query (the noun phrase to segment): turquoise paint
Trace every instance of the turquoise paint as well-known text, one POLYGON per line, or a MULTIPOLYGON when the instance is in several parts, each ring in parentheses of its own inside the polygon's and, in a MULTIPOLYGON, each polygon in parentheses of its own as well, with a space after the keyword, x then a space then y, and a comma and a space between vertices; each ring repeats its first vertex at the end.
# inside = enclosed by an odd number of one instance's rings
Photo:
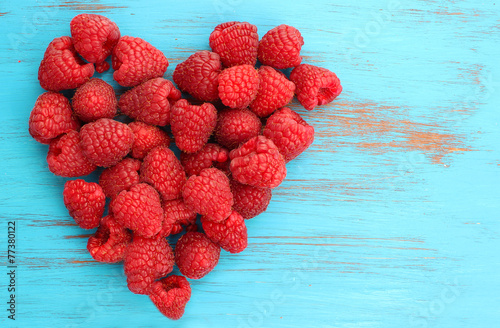
MULTIPOLYGON (((230 1, 218 0, 200 3, 153 1, 43 2, 22 0, 1 6, 0 26, 4 37, 0 43, 2 118, 1 138, 0 255, 6 263, 8 221, 16 221, 16 322, 7 319, 7 310, 0 310, 1 327, 362 327, 497 327, 500 300, 499 221, 500 150, 499 141, 500 65, 500 17, 497 3, 469 1, 360 1, 356 2, 230 1), (192 281, 193 295, 182 320, 173 322, 163 317, 146 297, 128 292, 120 265, 95 264, 85 250, 86 238, 74 238, 89 233, 73 226, 61 199, 64 180, 49 173, 45 161, 47 146, 37 144, 27 134, 27 120, 35 99, 42 91, 37 82, 37 69, 46 46, 53 38, 69 34, 69 20, 82 11, 102 13, 118 23, 123 35, 141 36, 166 53, 171 63, 166 75, 169 79, 176 65, 196 50, 208 49, 208 37, 214 26, 223 21, 244 20, 257 25, 260 37, 272 27, 284 23, 296 26, 304 35, 303 60, 336 71, 345 91, 334 103, 311 112, 302 111, 297 103, 292 104, 317 130, 316 140, 307 152, 289 164, 287 180, 275 191, 268 212, 247 223, 250 237, 248 249, 238 256, 224 253, 216 270, 200 281, 192 281)), ((0 303, 7 309, 7 268, 3 266, 0 275, 0 303)), ((101 76, 111 82, 109 73, 101 76)))

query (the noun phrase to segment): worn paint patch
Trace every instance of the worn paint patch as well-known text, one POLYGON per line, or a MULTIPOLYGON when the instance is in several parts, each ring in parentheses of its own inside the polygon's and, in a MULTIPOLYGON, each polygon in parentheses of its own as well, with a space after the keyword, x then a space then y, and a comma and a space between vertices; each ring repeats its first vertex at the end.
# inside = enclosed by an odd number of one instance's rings
POLYGON ((7 12, 0 12, 0 17, 5 15, 9 13, 7 12))
POLYGON ((93 0, 89 2, 81 1, 64 1, 57 5, 48 5, 43 7, 53 7, 66 8, 71 10, 86 11, 91 11, 95 13, 101 13, 111 11, 111 10, 127 8, 127 6, 123 6, 105 5, 96 0, 93 0))
MULTIPOLYGON (((426 117, 410 119, 409 113, 411 109, 404 107, 380 104, 370 101, 363 102, 339 99, 328 105, 316 108, 308 117, 316 132, 315 137, 320 140, 313 145, 318 151, 335 151, 337 147, 352 146, 376 154, 384 154, 389 152, 410 151, 419 151, 431 159, 433 163, 443 164, 446 156, 456 152, 462 152, 471 150, 464 142, 464 136, 457 133, 448 128, 446 120, 441 123, 434 121, 425 124, 426 117)), ((429 115, 437 111, 429 108, 429 115)))
POLYGON ((92 234, 83 234, 79 235, 72 235, 64 236, 64 239, 86 239, 94 235, 92 234))
POLYGON ((436 11, 438 12, 434 12, 434 14, 439 15, 455 16, 458 15, 464 15, 464 13, 460 12, 452 12, 440 11, 436 11))
POLYGON ((84 265, 89 264, 93 264, 97 263, 96 261, 92 260, 70 260, 72 261, 68 261, 68 263, 75 264, 84 265))
POLYGON ((480 64, 474 64, 474 65, 462 67, 461 64, 458 68, 459 72, 458 78, 463 81, 467 83, 471 83, 475 85, 480 85, 482 84, 481 79, 481 75, 484 68, 484 66, 480 64))
POLYGON ((43 227, 62 226, 77 226, 77 224, 73 221, 68 220, 50 219, 45 220, 33 219, 30 224, 27 224, 27 226, 38 227, 43 227))

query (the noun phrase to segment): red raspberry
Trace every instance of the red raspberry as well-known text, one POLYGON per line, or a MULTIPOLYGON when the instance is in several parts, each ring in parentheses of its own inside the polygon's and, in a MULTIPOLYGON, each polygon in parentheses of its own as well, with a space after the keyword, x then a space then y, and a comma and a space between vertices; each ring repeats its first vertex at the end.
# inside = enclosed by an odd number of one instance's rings
POLYGON ((210 272, 217 264, 219 260, 221 248, 214 243, 204 234, 200 232, 188 232, 181 237, 178 241, 175 248, 175 261, 181 273, 188 278, 193 279, 200 279, 210 272))
POLYGON ((254 100, 257 95, 259 84, 259 75, 256 69, 250 65, 241 65, 235 66, 223 70, 219 77, 219 87, 218 85, 219 96, 223 104, 232 108, 245 108, 254 100))
POLYGON ((99 227, 95 233, 95 234, 88 238, 87 249, 90 254, 96 261, 108 263, 113 263, 120 262, 124 257, 126 249, 132 238, 132 234, 127 229, 122 226, 110 215, 109 215, 101 219, 99 227))
POLYGON ((269 66, 261 66, 258 71, 260 80, 259 90, 256 98, 250 105, 250 110, 260 117, 267 117, 277 109, 287 105, 292 99, 294 95, 295 87, 294 83, 287 79, 285 75, 282 73, 269 66))
POLYGON ((84 155, 95 165, 103 167, 109 167, 118 163, 130 152, 134 137, 131 129, 126 124, 107 118, 102 118, 97 121, 86 124, 80 129, 80 142, 84 155))
POLYGON ((315 107, 329 103, 335 99, 342 91, 342 87, 336 74, 327 69, 307 64, 302 64, 293 69, 290 75, 290 79, 296 84, 296 90, 295 92, 298 100, 307 110, 311 110, 315 107))
POLYGON ((187 92, 197 99, 203 101, 211 102, 219 99, 218 90, 218 77, 221 71, 221 63, 219 55, 214 52, 204 51, 199 51, 189 57, 183 62, 177 65, 173 74, 173 80, 181 90, 187 92))
POLYGON ((215 163, 214 167, 222 171, 225 175, 229 177, 231 176, 231 172, 229 168, 230 164, 230 161, 228 156, 228 160, 224 162, 219 163, 215 163))
POLYGON ((173 103, 181 98, 181 92, 175 88, 170 81, 162 78, 156 78, 145 82, 138 86, 128 91, 120 97, 119 104, 121 112, 138 121, 153 125, 158 125, 163 126, 169 124, 170 120, 170 113, 173 103))
POLYGON ((272 196, 272 192, 270 188, 261 188, 243 184, 231 179, 230 183, 234 201, 233 210, 237 212, 245 219, 250 219, 266 211, 272 196))
POLYGON ((186 229, 186 233, 189 232, 198 232, 199 230, 197 225, 196 222, 191 222, 185 227, 186 229))
POLYGON ((284 158, 280 153, 278 149, 272 141, 263 136, 259 136, 251 139, 238 148, 230 151, 230 169, 234 179, 241 183, 259 187, 264 187, 275 188, 283 181, 286 175, 286 170, 284 158))
POLYGON ((69 212, 70 215, 81 228, 86 229, 92 229, 97 227, 103 214, 105 205, 105 195, 101 188, 97 183, 87 182, 81 179, 71 180, 66 182, 64 187, 63 194, 64 203, 69 212))
POLYGON ((67 89, 74 89, 81 85, 90 79, 94 73, 94 65, 91 63, 85 63, 77 54, 70 37, 64 36, 53 40, 49 45, 45 52, 44 57, 41 62, 38 73, 38 77, 41 87, 46 90, 53 91, 59 91, 67 89))
POLYGON ((187 181, 184 187, 182 194, 186 206, 196 212, 207 217, 212 220, 218 222, 222 221, 228 217, 231 213, 231 208, 233 204, 233 197, 230 188, 228 177, 221 171, 215 168, 208 168, 201 171, 199 175, 192 175, 187 181))
POLYGON ((32 110, 29 119, 29 132, 32 137, 39 142, 45 144, 49 144, 51 140, 62 134, 66 133, 72 130, 78 130, 80 126, 79 122, 73 117, 71 107, 68 99, 59 93, 51 92, 45 92, 38 97, 32 110))
POLYGON ((177 146, 180 150, 189 153, 194 153, 199 151, 207 142, 217 122, 217 110, 211 103, 204 103, 200 106, 192 105, 185 99, 181 99, 172 107, 171 116, 171 128, 174 139, 177 146))
POLYGON ((156 235, 161 229, 164 214, 159 195, 155 189, 147 184, 143 183, 139 183, 131 187, 129 191, 124 190, 117 195, 110 203, 110 211, 119 223, 133 231, 137 236, 152 237, 156 235))
POLYGON ((54 138, 44 138, 39 135, 35 132, 33 130, 30 126, 28 130, 28 131, 32 138, 36 141, 42 144, 50 144, 53 139, 54 138))
POLYGON ((124 260, 124 270, 127 277, 127 282, 129 290, 136 294, 148 294, 152 291, 152 286, 155 280, 165 276, 172 271, 174 263, 174 255, 172 249, 165 238, 159 238, 155 239, 142 237, 134 234, 133 240, 126 252, 124 260))
POLYGON ((47 162, 50 171, 56 175, 66 177, 76 177, 88 175, 96 169, 96 166, 94 165, 85 157, 79 144, 80 140, 78 131, 71 130, 66 134, 52 140, 50 144, 47 156, 47 162))
POLYGON ((203 169, 212 167, 214 163, 223 163, 229 160, 229 154, 228 150, 216 144, 211 143, 207 143, 199 152, 191 154, 181 153, 180 158, 182 165, 187 173, 188 177, 192 175, 198 175, 203 169))
POLYGON ((182 189, 186 181, 186 176, 183 168, 180 162, 173 152, 168 147, 160 146, 150 151, 144 159, 141 168, 141 181, 151 184, 159 193, 163 201, 181 198, 182 189))
POLYGON ((309 147, 312 143, 314 139, 314 128, 310 125, 296 112, 286 107, 280 109, 268 118, 266 125, 263 131, 263 135, 274 142, 283 156, 286 162, 288 162, 296 157, 309 147))
POLYGON ((186 278, 179 275, 171 275, 153 283, 149 296, 151 300, 162 314, 169 318, 169 319, 176 320, 180 319, 184 313, 185 307, 191 296, 191 288, 186 278))
POLYGON ((138 85, 150 79, 163 76, 166 71, 169 64, 167 59, 162 52, 143 39, 129 36, 123 36, 118 42, 112 53, 112 64, 114 71, 113 77, 121 86, 130 87, 138 85))
POLYGON ((162 146, 169 147, 170 143, 170 139, 167 133, 159 128, 158 127, 141 122, 133 122, 128 124, 134 134, 134 141, 132 145, 132 151, 131 153, 132 157, 143 160, 142 159, 146 156, 149 151, 158 146, 162 146))
POLYGON ((217 125, 215 129, 215 135, 218 143, 223 146, 232 149, 237 147, 252 138, 260 134, 262 126, 262 124, 260 120, 254 113, 247 109, 227 109, 220 112, 219 115, 217 125))
POLYGON ((202 226, 206 235, 215 243, 225 250, 231 253, 241 253, 247 246, 247 229, 243 217, 234 210, 229 217, 223 221, 219 223, 212 221, 205 217, 201 217, 202 226))
POLYGON ((96 69, 100 74, 109 69, 109 64, 105 60, 111 54, 113 49, 120 39, 120 32, 117 25, 109 19, 101 15, 93 14, 79 14, 72 19, 70 25, 71 33, 76 51, 88 62, 96 64, 96 69))
POLYGON ((246 64, 255 66, 257 59, 257 53, 259 42, 259 38, 257 32, 257 27, 247 22, 234 22, 228 22, 217 25, 209 38, 209 45, 215 53, 219 54, 223 64, 227 67, 246 64))
POLYGON ((261 63, 279 69, 283 69, 296 66, 300 64, 302 60, 300 53, 301 48, 304 43, 303 39, 299 31, 294 27, 282 24, 276 27, 267 32, 262 38, 259 44, 258 53, 258 58, 261 63))
POLYGON ((73 109, 76 116, 81 120, 85 122, 89 122, 94 121, 100 118, 112 118, 116 115, 118 102, 117 101, 113 87, 102 79, 94 78, 85 83, 77 89, 72 100, 73 109))
POLYGON ((164 219, 162 229, 159 234, 159 236, 164 237, 171 235, 177 234, 181 232, 184 226, 188 226, 191 224, 195 224, 196 220, 196 213, 187 207, 182 199, 163 201, 164 219))
POLYGON ((104 169, 99 178, 99 184, 102 188, 106 196, 110 198, 113 198, 121 192, 125 190, 128 191, 133 186, 140 182, 139 173, 141 165, 141 161, 130 158, 125 158, 114 166, 104 169))

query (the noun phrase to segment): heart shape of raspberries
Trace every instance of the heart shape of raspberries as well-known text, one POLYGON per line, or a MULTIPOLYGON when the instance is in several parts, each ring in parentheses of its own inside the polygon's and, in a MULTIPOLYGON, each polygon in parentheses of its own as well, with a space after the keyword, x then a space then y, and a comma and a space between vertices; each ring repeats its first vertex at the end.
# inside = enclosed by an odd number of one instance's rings
POLYGON ((343 91, 337 75, 327 69, 302 63, 301 50, 305 39, 293 26, 281 25, 270 30, 259 40, 256 26, 246 22, 226 22, 215 27, 209 38, 210 50, 199 51, 177 65, 173 73, 173 82, 163 78, 169 64, 167 57, 157 48, 141 38, 122 36, 117 25, 105 16, 81 13, 70 22, 71 36, 57 37, 49 44, 40 64, 38 76, 41 87, 47 91, 37 98, 29 119, 29 133, 37 142, 48 145, 47 168, 56 175, 71 178, 87 176, 100 167, 104 168, 96 184, 82 179, 68 180, 64 186, 63 201, 75 223, 84 229, 97 229, 88 240, 87 248, 91 257, 99 262, 112 263, 123 261, 128 287, 133 293, 147 295, 162 314, 173 320, 180 319, 191 296, 190 279, 201 279, 216 267, 222 250, 232 253, 243 252, 248 244, 247 221, 265 211, 272 197, 272 190, 281 184, 287 173, 286 164, 306 150, 314 141, 314 129, 298 113, 287 107, 294 95, 307 111, 331 102, 343 91), (112 86, 100 78, 92 78, 95 71, 101 73, 111 68, 117 84, 130 88, 118 98, 112 86), (183 233, 173 250, 169 236, 183 233), (69 99, 59 92, 76 88, 73 98, 69 99), (172 139, 180 151, 180 156, 170 149, 172 139), (279 70, 293 67, 289 77, 279 70), (175 264, 182 275, 171 274, 175 264), (110 199, 108 212, 105 216, 106 198, 110 199), (182 99, 182 92, 190 94, 191 98, 182 99), (262 65, 256 68, 257 59, 262 65))

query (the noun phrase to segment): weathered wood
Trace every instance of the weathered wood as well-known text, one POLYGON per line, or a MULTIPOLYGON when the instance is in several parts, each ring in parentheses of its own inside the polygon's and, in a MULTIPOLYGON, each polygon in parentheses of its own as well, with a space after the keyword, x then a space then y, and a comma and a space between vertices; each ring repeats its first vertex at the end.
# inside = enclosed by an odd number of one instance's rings
MULTIPOLYGON (((20 1, 2 3, 0 22, 3 38, 0 42, 2 119, 0 137, 1 170, 0 179, 0 254, 2 263, 7 263, 8 221, 16 221, 16 321, 8 320, 7 265, 0 272, 1 327, 227 327, 493 327, 498 326, 500 294, 499 230, 500 158, 499 134, 500 74, 500 10, 494 2, 428 0, 422 1, 235 1, 217 0, 205 2, 127 1, 20 1), (107 265, 94 262, 85 249, 89 232, 74 226, 61 200, 65 179, 50 174, 46 165, 47 146, 36 143, 28 134, 28 116, 38 95, 43 92, 37 81, 38 65, 50 40, 69 33, 70 18, 82 12, 101 13, 116 21, 123 35, 141 36, 164 52, 171 63, 166 75, 170 79, 175 66, 197 50, 208 49, 208 35, 218 23, 234 20, 248 21, 258 26, 260 36, 273 27, 282 23, 298 27, 304 38, 304 62, 329 68, 340 76, 345 92, 332 103, 307 113, 295 100, 291 106, 316 128, 316 139, 310 149, 289 164, 287 180, 275 190, 268 212, 248 222, 249 248, 239 255, 224 254, 215 270, 200 281, 192 280, 192 298, 181 321, 172 322, 162 316, 147 297, 128 292, 120 264, 107 265)), ((112 83, 111 73, 96 75, 112 83)))

